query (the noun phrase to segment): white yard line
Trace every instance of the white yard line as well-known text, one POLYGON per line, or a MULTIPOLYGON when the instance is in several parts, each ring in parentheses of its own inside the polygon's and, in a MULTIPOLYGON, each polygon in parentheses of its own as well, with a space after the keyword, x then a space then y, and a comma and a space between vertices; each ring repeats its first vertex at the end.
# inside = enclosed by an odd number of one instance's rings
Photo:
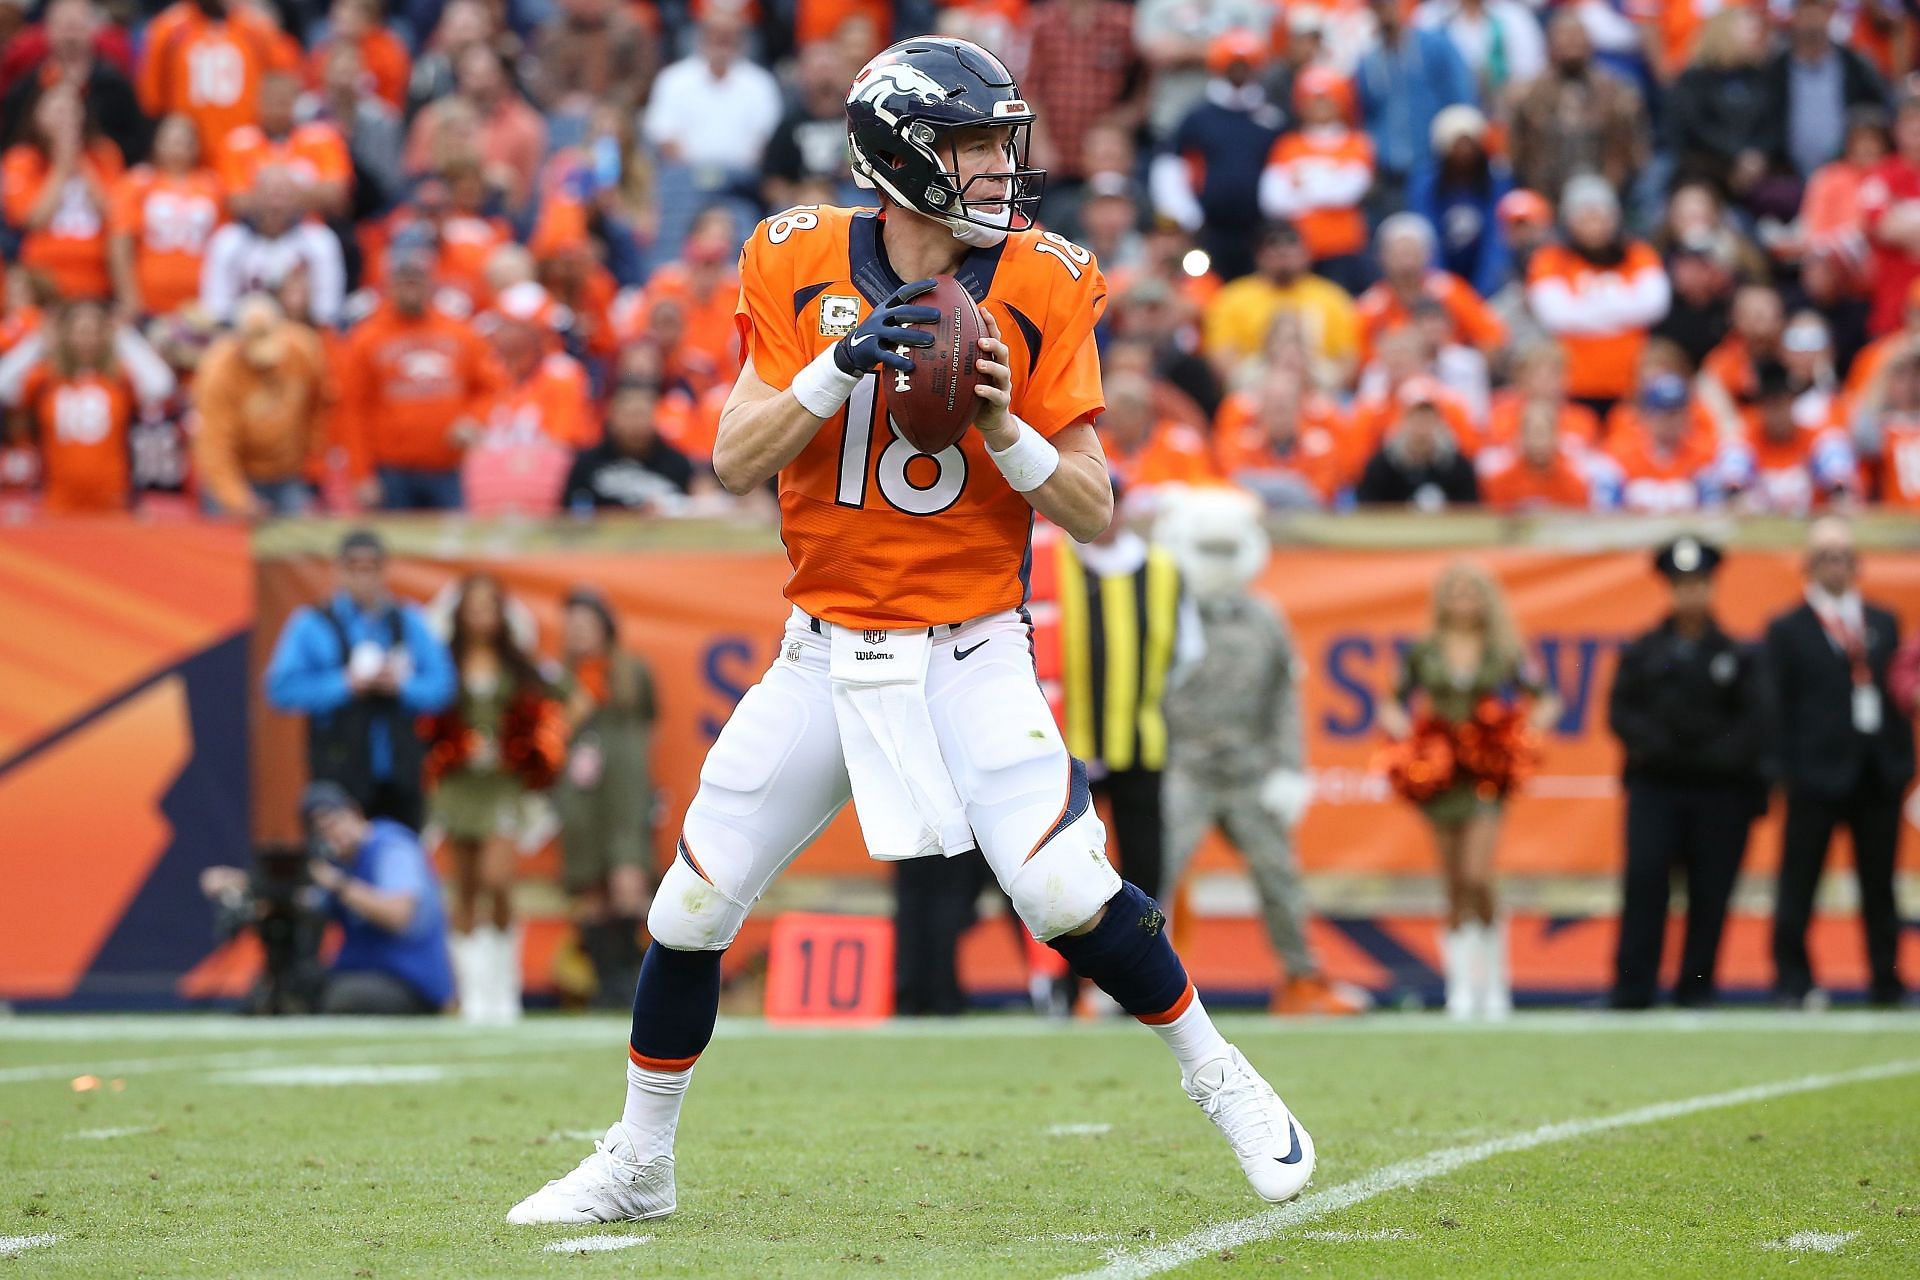
POLYGON ((1489 1141, 1438 1150, 1376 1171, 1256 1215, 1208 1227, 1168 1243, 1109 1259, 1104 1267, 1074 1275, 1070 1280, 1143 1280, 1175 1269, 1210 1254, 1272 1238, 1290 1228, 1313 1221, 1396 1190, 1412 1187, 1491 1158, 1620 1129, 1662 1122, 1702 1112, 1847 1085, 1920 1074, 1920 1060, 1906 1060, 1847 1071, 1813 1075, 1650 1105, 1611 1115, 1554 1123, 1489 1141))
POLYGON ((1800 1231, 1780 1240, 1764 1243, 1763 1248, 1793 1252, 1837 1253, 1860 1234, 1854 1231, 1838 1232, 1800 1231))
POLYGON ((650 1242, 654 1236, 607 1235, 603 1236, 585 1236, 552 1242, 544 1246, 544 1253, 569 1254, 587 1252, 603 1252, 627 1249, 650 1242))
POLYGON ((29 1235, 14 1235, 0 1236, 0 1258, 13 1258, 28 1249, 51 1246, 58 1240, 57 1235, 50 1233, 40 1233, 29 1235))
POLYGON ((1095 1122, 1086 1123, 1062 1123, 1049 1126, 1045 1131, 1047 1137, 1084 1137, 1101 1136, 1110 1132, 1113 1127, 1111 1123, 1095 1122))
POLYGON ((68 1135, 69 1139, 78 1140, 108 1140, 152 1133, 156 1130, 151 1126, 132 1126, 130 1127, 111 1127, 80 1130, 68 1135))

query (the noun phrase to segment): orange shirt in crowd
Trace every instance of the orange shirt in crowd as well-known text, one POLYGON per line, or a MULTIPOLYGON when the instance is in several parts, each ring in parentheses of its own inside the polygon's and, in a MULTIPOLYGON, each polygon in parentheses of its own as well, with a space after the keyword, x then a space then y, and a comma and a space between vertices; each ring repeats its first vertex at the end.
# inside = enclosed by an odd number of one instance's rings
POLYGON ((1655 514, 1695 510, 1701 505, 1701 476, 1711 468, 1717 456, 1710 431, 1690 430, 1672 454, 1658 451, 1636 415, 1612 419, 1606 451, 1620 471, 1622 509, 1655 514))
POLYGON ((1590 506, 1591 497, 1588 479, 1565 450, 1557 450, 1548 466, 1543 469, 1532 465, 1517 447, 1503 445, 1485 449, 1477 461, 1481 499, 1484 505, 1499 511, 1518 511, 1548 509, 1586 509, 1590 506))
POLYGON ((201 269, 208 242, 222 220, 222 192, 213 172, 203 169, 176 176, 143 164, 125 175, 113 188, 110 228, 114 236, 126 236, 131 240, 135 278, 146 314, 162 315, 199 296, 201 269))
POLYGON ((1267 160, 1268 171, 1278 171, 1301 205, 1292 219, 1310 256, 1316 260, 1364 252, 1369 240, 1362 200, 1376 166, 1373 144, 1365 133, 1338 125, 1312 127, 1284 134, 1274 143, 1267 160), (1316 184, 1332 177, 1352 177, 1360 193, 1350 205, 1320 204, 1312 198, 1316 184))
POLYGON ((250 191, 261 168, 284 167, 301 187, 324 183, 342 182, 351 187, 352 167, 347 144, 336 127, 324 121, 297 125, 284 139, 271 139, 257 125, 245 124, 228 134, 220 153, 219 172, 229 198, 250 191))
POLYGON ((1122 449, 1109 431, 1101 430, 1099 435, 1110 470, 1125 486, 1142 487, 1168 483, 1203 484, 1215 479, 1205 437, 1193 428, 1176 422, 1164 421, 1155 425, 1142 444, 1130 450, 1122 449))
MULTIPOLYGON (((1352 424, 1344 453, 1347 482, 1356 482, 1367 461, 1384 443, 1387 436, 1400 419, 1403 408, 1395 394, 1357 396, 1351 411, 1352 424)), ((1435 404, 1461 453, 1472 458, 1481 446, 1481 435, 1474 425, 1471 407, 1465 398, 1441 383, 1435 389, 1435 404)))
POLYGON ((243 357, 240 340, 231 335, 209 349, 194 377, 193 399, 200 423, 194 439, 194 458, 203 490, 228 512, 245 511, 252 505, 249 481, 276 482, 309 475, 326 441, 327 411, 336 397, 326 347, 317 331, 290 322, 283 326, 281 355, 272 366, 258 369, 243 357))
POLYGON ((1258 398, 1241 391, 1225 397, 1215 418, 1214 445, 1218 475, 1231 482, 1248 473, 1293 473, 1314 490, 1322 501, 1330 501, 1341 486, 1346 467, 1343 455, 1343 438, 1348 429, 1338 405, 1328 397, 1315 394, 1303 398, 1298 408, 1294 436, 1284 450, 1278 448, 1260 418, 1258 398))
MULTIPOLYGON (((80 173, 69 177, 48 222, 22 234, 17 262, 46 276, 64 298, 106 298, 112 291, 107 252, 108 194, 125 169, 120 152, 112 142, 98 138, 90 144, 78 163, 99 193, 99 204, 80 173)), ((10 225, 23 228, 45 194, 51 177, 48 159, 36 146, 20 144, 8 149, 0 163, 0 204, 10 225)))
POLYGON ((223 20, 212 20, 192 0, 181 0, 162 12, 149 24, 136 87, 143 110, 151 119, 178 112, 189 117, 198 125, 203 154, 209 162, 216 162, 227 137, 240 126, 255 123, 259 82, 268 71, 300 72, 300 54, 297 44, 259 12, 236 2, 223 20))
POLYGON ((692 289, 685 266, 671 263, 653 274, 646 287, 646 305, 649 313, 663 301, 677 302, 683 317, 683 332, 679 346, 699 356, 698 365, 712 371, 708 376, 715 382, 730 383, 741 366, 739 337, 734 316, 740 287, 737 275, 729 268, 707 296, 701 299, 692 289))
MULTIPOLYGON (((1490 356, 1504 346, 1508 336, 1505 324, 1492 309, 1463 279, 1442 270, 1431 271, 1422 285, 1423 294, 1441 303, 1453 321, 1455 341, 1474 346, 1490 356)), ((1384 280, 1370 287, 1357 301, 1361 330, 1361 364, 1371 361, 1374 345, 1384 335, 1404 327, 1412 320, 1409 305, 1384 280)))
POLYGON ((660 397, 656 414, 656 428, 663 439, 695 462, 705 464, 712 458, 721 412, 732 391, 731 384, 720 384, 707 389, 696 398, 678 389, 660 397))
POLYGON ((1676 76, 1691 63, 1699 33, 1706 22, 1723 10, 1738 8, 1757 8, 1757 0, 1628 0, 1627 13, 1637 21, 1654 29, 1661 69, 1669 76, 1676 76))
POLYGON ((544 356, 527 377, 501 387, 485 424, 488 434, 524 440, 540 434, 560 444, 579 449, 592 445, 600 435, 592 410, 587 376, 584 367, 570 357, 557 352, 544 356))
POLYGON ((429 308, 419 317, 407 317, 387 303, 347 334, 340 360, 340 437, 347 448, 351 475, 360 480, 380 466, 437 471, 457 469, 465 446, 450 435, 455 424, 466 418, 477 429, 484 425, 503 378, 491 349, 471 323, 429 308))
POLYGON ((1551 243, 1533 254, 1528 271, 1528 301, 1540 324, 1556 337, 1567 357, 1567 392, 1577 398, 1616 399, 1628 394, 1634 384, 1638 359, 1649 329, 1667 310, 1665 267, 1657 253, 1646 243, 1630 242, 1618 267, 1600 268, 1566 247, 1551 243), (1560 319, 1561 307, 1571 314, 1571 324, 1560 319))
POLYGON ((128 437, 133 407, 133 391, 123 375, 86 372, 64 379, 44 363, 27 373, 20 402, 34 426, 44 480, 44 508, 50 512, 124 512, 131 499, 131 470, 128 437))
MULTIPOLYGON (((1524 393, 1514 387, 1495 392, 1491 399, 1486 425, 1480 436, 1481 446, 1503 446, 1517 443, 1521 421, 1529 402, 1524 393)), ((1559 406, 1557 433, 1562 443, 1571 443, 1583 448, 1597 447, 1601 438, 1601 421, 1590 407, 1573 401, 1565 401, 1559 406)))
POLYGON ((870 52, 876 52, 885 42, 893 24, 893 5, 887 0, 797 0, 794 13, 794 30, 795 46, 800 47, 834 37, 846 22, 856 19, 866 19, 878 43, 870 52))
MULTIPOLYGON (((362 85, 365 90, 376 94, 397 111, 404 111, 411 70, 411 60, 404 42, 383 26, 368 29, 357 43, 363 70, 362 85)), ((322 81, 327 60, 338 41, 337 37, 316 45, 308 54, 306 71, 308 87, 318 88, 322 81)))
POLYGON ((1909 511, 1920 510, 1920 415, 1890 415, 1882 419, 1882 431, 1878 499, 1883 504, 1909 511))

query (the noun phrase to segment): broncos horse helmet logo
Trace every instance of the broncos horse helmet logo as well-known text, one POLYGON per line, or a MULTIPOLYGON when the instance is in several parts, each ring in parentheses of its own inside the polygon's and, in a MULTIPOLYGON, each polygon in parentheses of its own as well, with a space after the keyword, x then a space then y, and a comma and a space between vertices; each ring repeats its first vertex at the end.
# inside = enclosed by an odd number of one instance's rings
POLYGON ((856 80, 849 95, 848 102, 864 102, 883 114, 887 114, 881 104, 888 97, 897 94, 931 104, 943 102, 948 97, 947 89, 925 72, 903 60, 868 67, 856 80))

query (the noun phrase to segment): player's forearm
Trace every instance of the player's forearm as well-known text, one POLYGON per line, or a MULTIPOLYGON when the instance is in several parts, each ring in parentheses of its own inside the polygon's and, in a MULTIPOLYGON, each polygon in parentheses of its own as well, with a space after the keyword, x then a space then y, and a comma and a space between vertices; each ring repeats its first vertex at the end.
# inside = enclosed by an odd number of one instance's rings
POLYGON ((1043 484, 1024 495, 1036 511, 1083 543, 1090 542, 1106 530, 1113 517, 1113 494, 1112 483, 1102 460, 1078 453, 1063 452, 1059 466, 1043 484))
POLYGON ((730 403, 723 411, 716 435, 712 463, 715 476, 729 493, 742 496, 763 485, 798 456, 825 421, 809 412, 788 389, 763 399, 730 403))

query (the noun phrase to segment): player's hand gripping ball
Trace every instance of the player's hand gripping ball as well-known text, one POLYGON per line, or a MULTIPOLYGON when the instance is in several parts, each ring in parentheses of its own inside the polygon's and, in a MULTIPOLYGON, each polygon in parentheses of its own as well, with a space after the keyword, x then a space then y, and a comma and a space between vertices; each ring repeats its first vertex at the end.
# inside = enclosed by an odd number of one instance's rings
POLYGON ((919 451, 934 455, 957 443, 985 406, 975 389, 984 379, 976 364, 982 353, 981 340, 990 336, 989 326, 965 288, 952 275, 934 276, 928 289, 912 297, 915 304, 937 312, 937 319, 913 327, 932 334, 931 345, 898 346, 893 350, 910 358, 911 369, 902 369, 889 363, 878 372, 887 391, 887 409, 899 433, 919 451))

